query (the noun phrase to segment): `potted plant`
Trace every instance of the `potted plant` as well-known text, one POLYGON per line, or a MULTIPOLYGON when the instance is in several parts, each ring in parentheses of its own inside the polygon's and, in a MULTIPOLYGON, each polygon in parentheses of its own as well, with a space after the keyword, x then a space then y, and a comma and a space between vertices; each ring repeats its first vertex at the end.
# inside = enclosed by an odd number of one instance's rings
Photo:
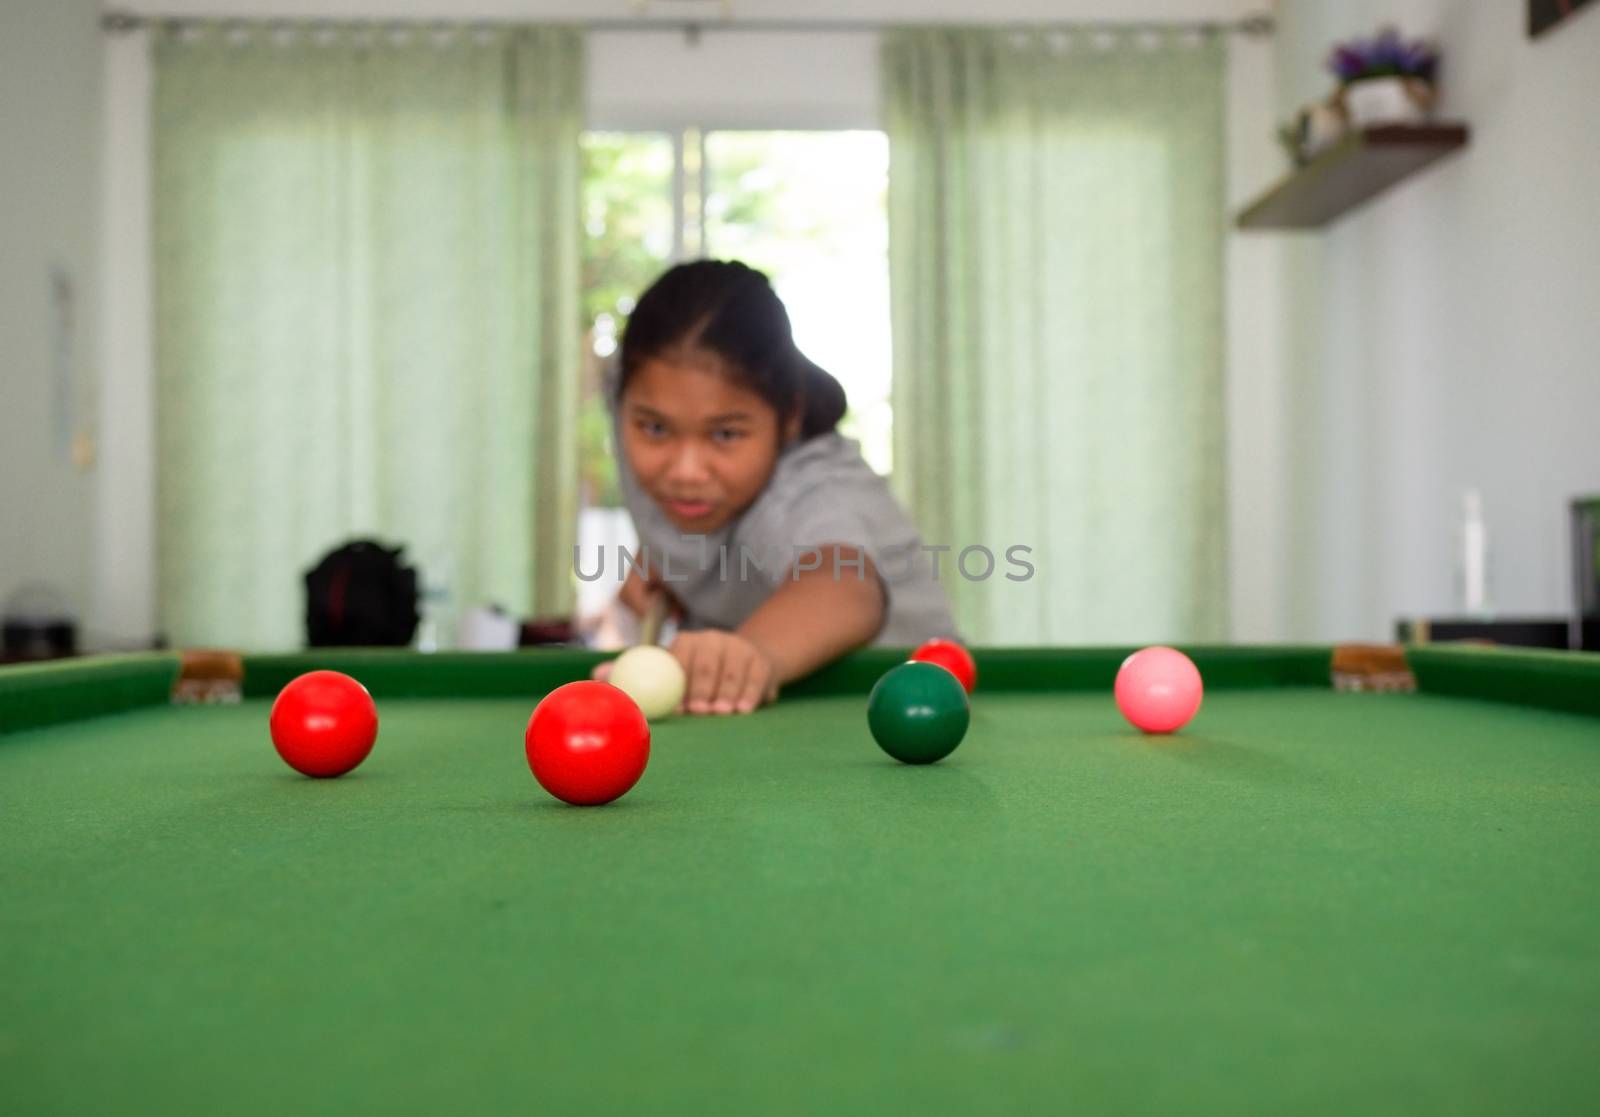
POLYGON ((1340 82, 1338 97, 1352 125, 1356 127, 1390 123, 1415 123, 1426 119, 1434 103, 1438 55, 1433 45, 1423 40, 1404 41, 1394 27, 1386 27, 1370 38, 1359 38, 1335 45, 1328 59, 1328 66, 1340 82))
POLYGON ((1348 122, 1343 104, 1336 94, 1324 100, 1309 104, 1301 108, 1290 122, 1280 125, 1277 135, 1280 143, 1288 153, 1295 166, 1303 166, 1320 153, 1336 144, 1348 131, 1348 122))

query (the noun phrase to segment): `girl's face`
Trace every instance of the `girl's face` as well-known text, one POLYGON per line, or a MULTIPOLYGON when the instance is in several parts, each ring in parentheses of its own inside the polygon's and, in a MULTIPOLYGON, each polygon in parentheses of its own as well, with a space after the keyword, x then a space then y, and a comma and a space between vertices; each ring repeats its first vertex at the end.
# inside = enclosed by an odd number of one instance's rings
POLYGON ((781 432, 777 412, 764 398, 736 383, 725 362, 715 354, 694 350, 646 360, 631 376, 621 400, 621 427, 624 453, 638 481, 678 530, 687 534, 708 534, 726 525, 752 503, 768 481, 784 441, 798 432, 798 416, 781 432))

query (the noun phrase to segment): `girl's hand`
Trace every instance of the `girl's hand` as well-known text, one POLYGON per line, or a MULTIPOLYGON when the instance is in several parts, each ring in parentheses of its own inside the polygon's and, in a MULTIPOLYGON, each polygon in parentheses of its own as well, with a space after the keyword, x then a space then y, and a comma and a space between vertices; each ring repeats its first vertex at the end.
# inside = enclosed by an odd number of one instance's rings
POLYGON ((777 668, 767 653, 749 639, 730 632, 708 630, 679 634, 670 649, 684 666, 687 678, 684 709, 692 714, 716 714, 747 713, 776 698, 778 690, 777 668))

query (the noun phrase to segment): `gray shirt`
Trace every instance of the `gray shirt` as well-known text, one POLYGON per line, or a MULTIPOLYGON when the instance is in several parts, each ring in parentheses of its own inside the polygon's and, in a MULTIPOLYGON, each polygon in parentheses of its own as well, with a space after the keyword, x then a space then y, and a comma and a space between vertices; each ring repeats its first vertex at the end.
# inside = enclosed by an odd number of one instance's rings
POLYGON ((952 575, 947 560, 941 570, 885 481, 863 460, 857 443, 831 431, 785 448, 765 488, 739 517, 717 532, 705 535, 682 535, 638 484, 625 457, 617 431, 620 487, 640 539, 640 562, 664 581, 686 610, 684 628, 736 629, 799 568, 814 566, 841 579, 862 577, 864 572, 846 563, 834 571, 832 558, 814 549, 828 543, 859 547, 872 559, 885 593, 886 615, 874 645, 915 645, 935 636, 958 637, 941 579, 952 575))

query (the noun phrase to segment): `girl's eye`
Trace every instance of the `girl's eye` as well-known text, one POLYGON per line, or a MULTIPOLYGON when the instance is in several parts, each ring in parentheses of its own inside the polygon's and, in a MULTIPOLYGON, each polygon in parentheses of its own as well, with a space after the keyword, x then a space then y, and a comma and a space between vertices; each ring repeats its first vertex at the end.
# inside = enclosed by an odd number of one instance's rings
POLYGON ((733 428, 720 428, 712 432, 712 437, 714 441, 725 444, 734 442, 744 437, 746 433, 742 430, 733 428))
POLYGON ((667 432, 665 425, 654 420, 642 419, 636 424, 638 430, 648 438, 657 438, 664 437, 667 432))

